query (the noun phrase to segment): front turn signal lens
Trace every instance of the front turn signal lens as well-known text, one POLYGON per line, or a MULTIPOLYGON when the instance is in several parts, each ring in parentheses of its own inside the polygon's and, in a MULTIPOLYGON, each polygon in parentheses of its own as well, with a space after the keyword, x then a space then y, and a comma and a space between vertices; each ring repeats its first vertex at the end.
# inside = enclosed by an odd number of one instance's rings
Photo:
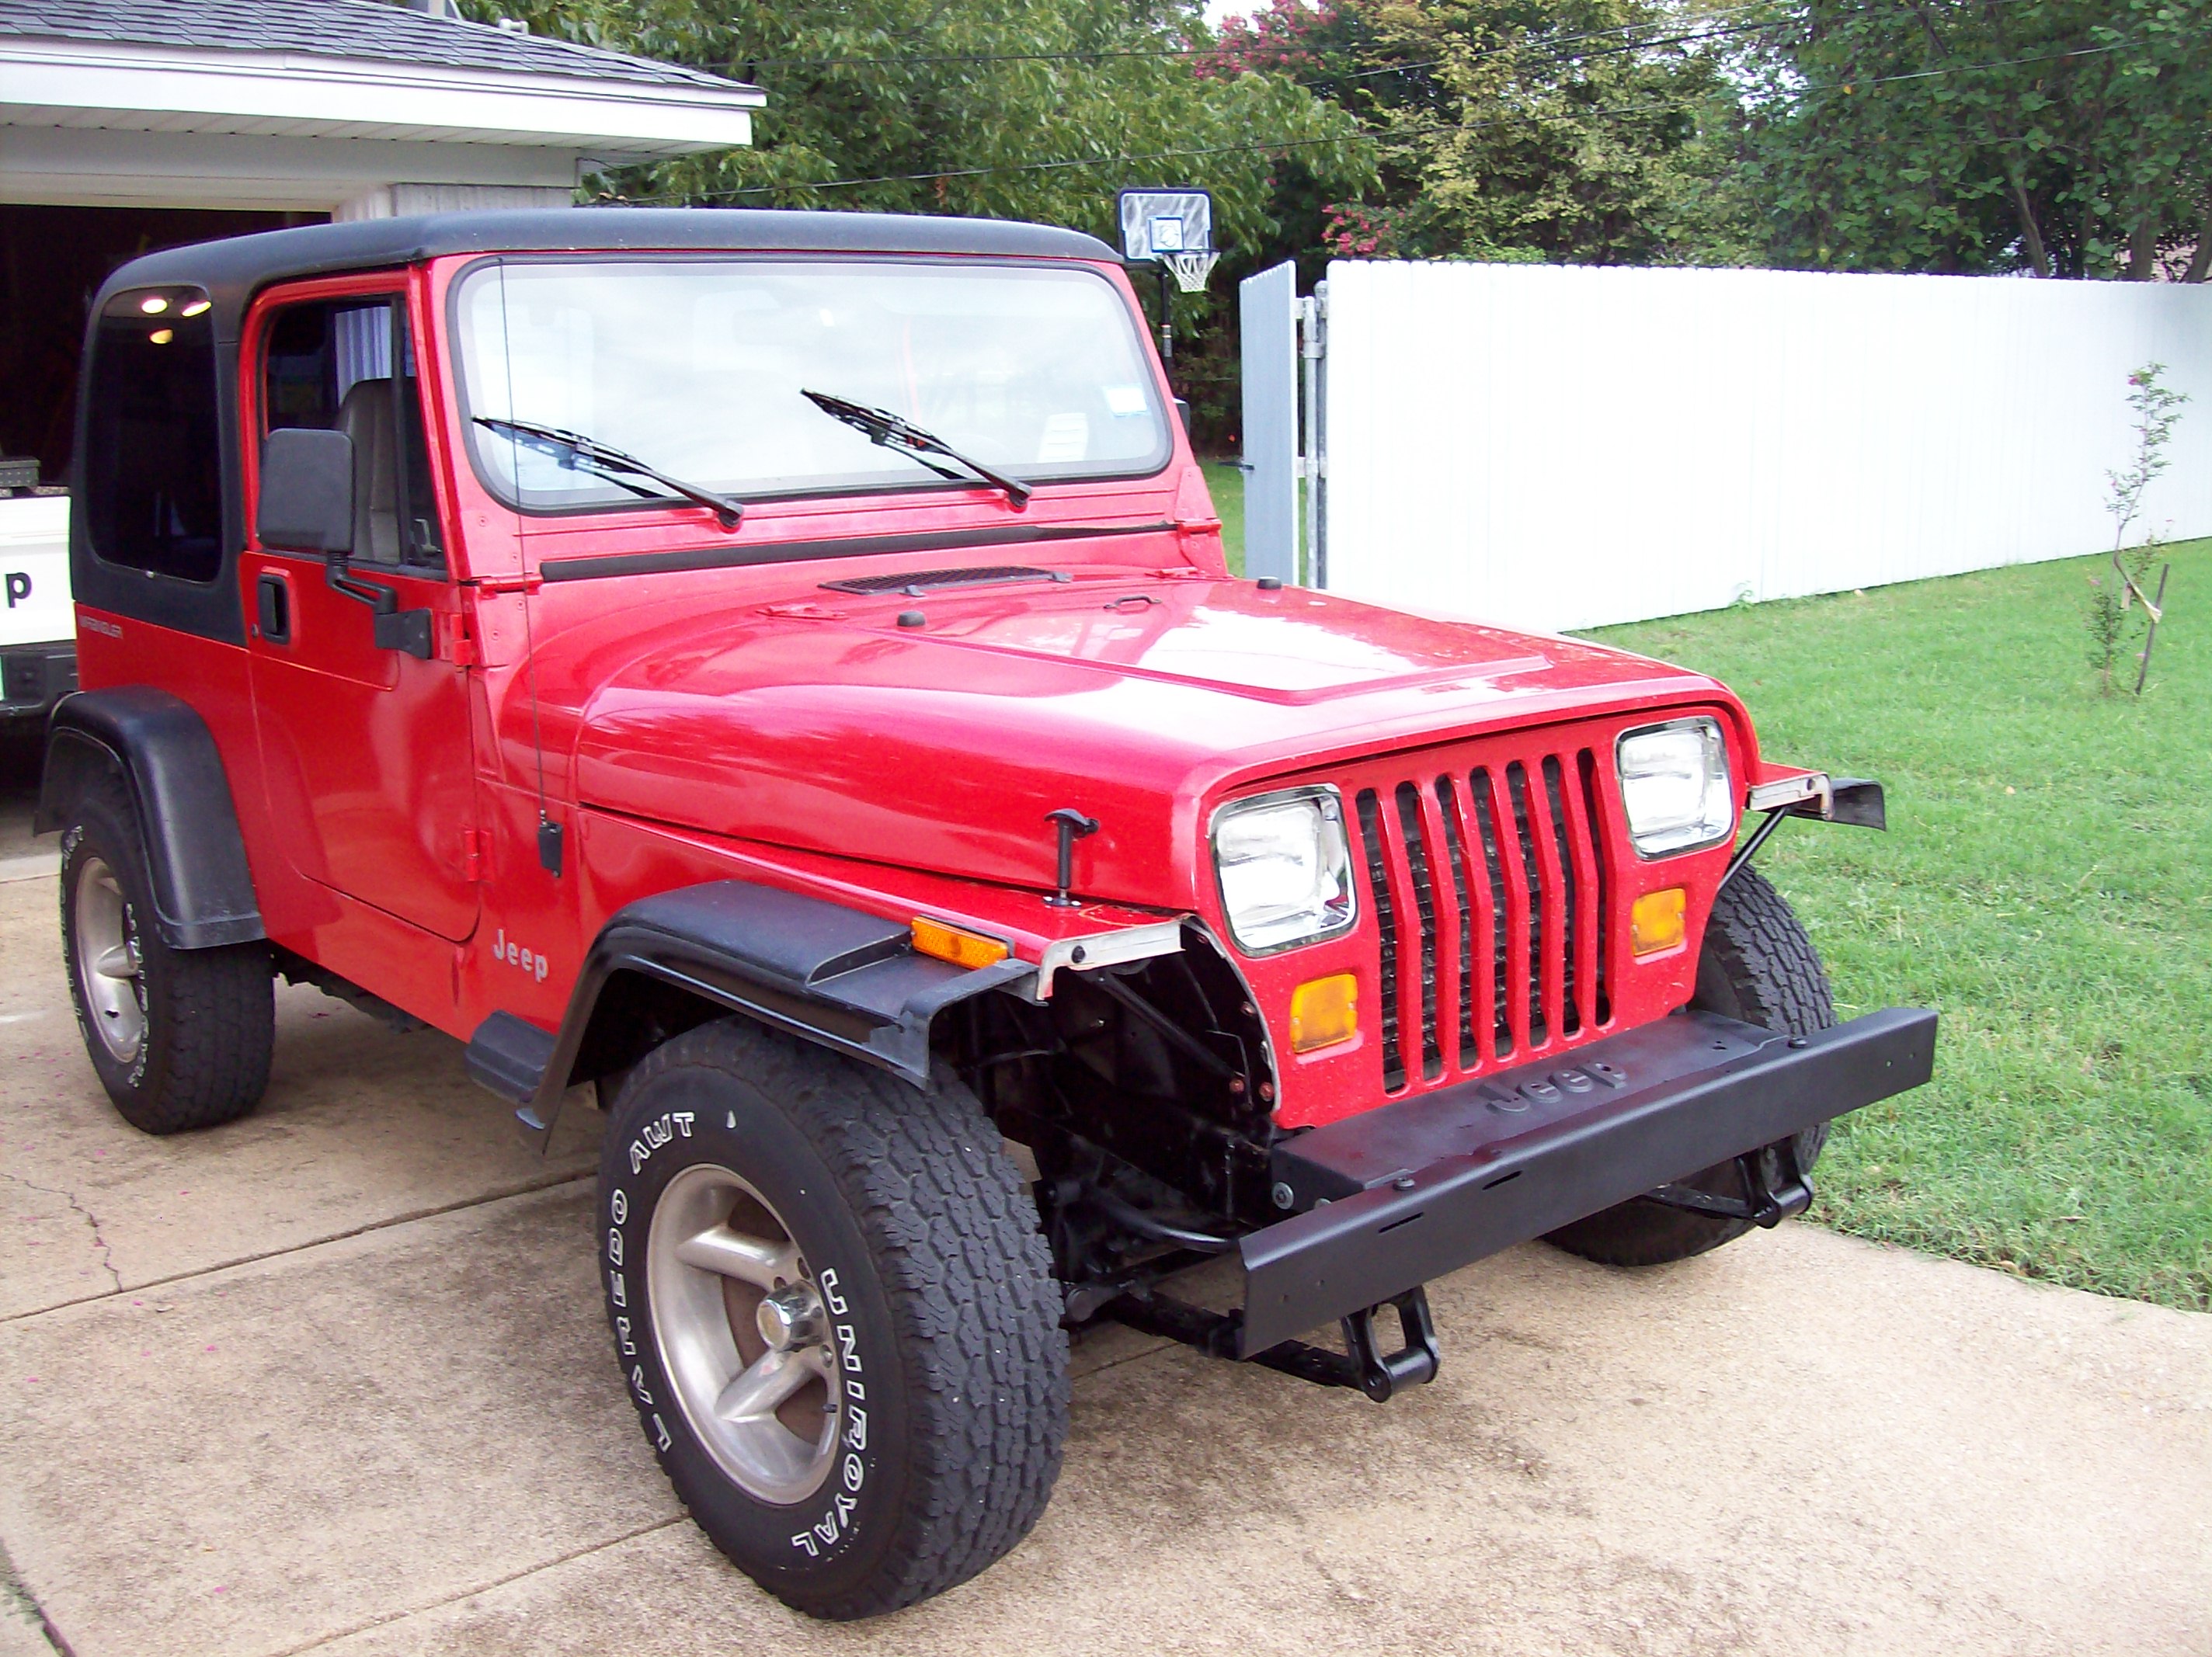
POLYGON ((1686 932, 1686 891, 1680 888, 1671 888, 1644 894, 1634 900, 1631 919, 1632 951, 1637 957, 1675 947, 1683 942, 1686 932))
POLYGON ((1357 980, 1349 973, 1310 980, 1296 987, 1291 1000, 1291 1037, 1293 1052, 1301 1054, 1349 1041, 1357 1033, 1357 980))
POLYGON ((969 932, 947 923, 924 918, 915 918, 910 927, 915 951, 974 970, 996 964, 1008 957, 1011 947, 1004 941, 969 932))

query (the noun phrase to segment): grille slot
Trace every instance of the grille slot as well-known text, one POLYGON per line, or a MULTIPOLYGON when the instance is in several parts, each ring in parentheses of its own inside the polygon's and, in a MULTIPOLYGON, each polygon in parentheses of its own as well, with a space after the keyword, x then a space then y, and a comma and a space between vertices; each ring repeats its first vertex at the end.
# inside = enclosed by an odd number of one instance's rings
POLYGON ((1352 783, 1363 867, 1376 917, 1379 950, 1376 1023, 1386 1091, 1431 1083, 1595 1032, 1610 1022, 1604 962, 1608 942, 1596 754, 1587 750, 1527 755, 1439 774, 1352 783))
POLYGON ((1581 813, 1579 820, 1585 842, 1590 848, 1591 913, 1595 916, 1589 954, 1593 967, 1589 977, 1593 987, 1594 1019, 1600 1026, 1610 1022, 1611 1013, 1606 974, 1609 935, 1607 901, 1603 860, 1596 853, 1595 842, 1600 815, 1595 754, 1585 749, 1578 756, 1577 771, 1581 786, 1581 813))
POLYGON ((1378 1023, 1385 1089, 1393 1091, 1403 1087, 1407 1077, 1400 1048, 1398 932, 1396 913, 1385 861, 1377 796, 1372 789, 1362 791, 1357 797, 1356 809, 1361 829, 1370 892, 1376 908, 1380 950, 1378 977, 1378 1023))
POLYGON ((1546 756, 1541 767, 1555 857, 1559 867, 1563 900, 1559 952, 1562 982, 1560 1022, 1561 1034, 1571 1036, 1579 1032, 1581 1023, 1577 998, 1577 869, 1568 832, 1562 768, 1557 756, 1546 756))
POLYGON ((1432 884, 1418 786, 1409 781, 1399 783, 1395 794, 1419 926, 1420 1020, 1424 1076, 1432 1080, 1442 1074, 1443 1065, 1437 1016, 1437 969, 1436 895, 1432 884))
POLYGON ((1437 796, 1445 830, 1446 848, 1457 908, 1457 1011, 1460 1053, 1471 1056, 1479 1051, 1476 1035, 1476 974, 1474 968, 1474 929, 1477 900, 1468 880, 1467 854, 1458 813, 1458 789, 1454 778, 1448 775, 1437 780, 1437 796))

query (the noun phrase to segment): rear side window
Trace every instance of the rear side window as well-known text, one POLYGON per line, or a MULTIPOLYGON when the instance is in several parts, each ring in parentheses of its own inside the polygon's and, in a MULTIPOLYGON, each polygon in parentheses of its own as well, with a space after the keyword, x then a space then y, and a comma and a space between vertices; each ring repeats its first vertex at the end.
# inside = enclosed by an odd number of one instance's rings
POLYGON ((356 560, 443 567, 422 413, 416 361, 403 307, 395 295, 310 301, 281 307, 270 318, 263 358, 264 433, 289 427, 339 430, 351 438, 355 452, 356 560))
POLYGON ((222 499, 215 352, 210 300, 197 288, 130 289, 112 297, 98 321, 88 389, 88 446, 84 463, 86 529, 94 553, 105 561, 185 581, 208 583, 218 577, 222 564, 222 499))

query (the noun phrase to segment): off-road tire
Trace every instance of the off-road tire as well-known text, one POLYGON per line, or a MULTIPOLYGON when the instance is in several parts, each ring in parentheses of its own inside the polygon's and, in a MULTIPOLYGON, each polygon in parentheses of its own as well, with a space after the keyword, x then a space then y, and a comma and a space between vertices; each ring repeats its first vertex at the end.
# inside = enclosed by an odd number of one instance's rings
MULTIPOLYGON (((1720 890, 1706 927, 1692 1007, 1790 1035, 1807 1035, 1836 1023, 1828 979, 1814 947, 1791 907, 1754 867, 1745 866, 1720 890)), ((1669 1263, 1709 1251, 1747 1233, 1753 1223, 1673 1208, 1640 1196, 1548 1234, 1547 1240, 1570 1253, 1605 1265, 1638 1266, 1669 1263)), ((1708 1193, 1739 1199, 1745 1195, 1741 1177, 1732 1163, 1705 1169, 1681 1183, 1708 1193)), ((1796 1136, 1799 1168, 1809 1171, 1825 1144, 1828 1127, 1822 1123, 1796 1136)))
POLYGON ((121 786, 110 780, 88 788, 64 835, 60 880, 61 929, 72 1002, 88 1056, 108 1096, 126 1121, 149 1133, 163 1135, 225 1124, 250 1112, 263 1097, 269 1077, 274 1041, 274 988, 269 950, 258 942, 190 950, 173 949, 162 939, 156 920, 149 868, 133 806, 121 786), (134 1052, 118 1054, 93 1023, 100 1017, 86 980, 90 967, 80 948, 78 895, 88 877, 112 879, 120 895, 125 944, 134 951, 139 973, 126 986, 143 1018, 143 1037, 134 1052))
MULTIPOLYGON (((696 1524, 735 1565, 797 1611, 846 1620, 887 1612, 942 1592, 981 1571, 1020 1542, 1043 1511, 1058 1474, 1067 1425, 1069 1387, 1061 1296, 1032 1200, 975 1097, 947 1074, 929 1091, 741 1019, 699 1026, 653 1051, 626 1077, 609 1116, 599 1166, 601 1274, 620 1366, 649 1444, 696 1524), (730 1474, 695 1428, 657 1332, 653 1297, 670 1247, 653 1237, 657 1208, 687 1168, 690 1187, 733 1174, 754 1192, 799 1251, 799 1270, 818 1284, 836 1367, 822 1411, 841 1407, 831 1473, 816 1493, 787 1504, 761 1499, 730 1474)), ((734 1304, 726 1329, 701 1338, 745 1345, 734 1304)), ((672 1237, 691 1226, 679 1197, 669 1202, 672 1237)))

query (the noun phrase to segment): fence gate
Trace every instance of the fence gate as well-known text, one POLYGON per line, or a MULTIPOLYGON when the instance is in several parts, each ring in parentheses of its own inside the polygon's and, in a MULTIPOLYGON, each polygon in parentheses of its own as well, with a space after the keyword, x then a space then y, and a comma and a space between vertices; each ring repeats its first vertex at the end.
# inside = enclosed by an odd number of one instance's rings
POLYGON ((1286 262, 1245 278, 1240 285, 1243 458, 1245 503, 1246 574, 1325 586, 1327 568, 1324 352, 1326 283, 1310 299, 1297 295, 1295 265, 1286 262))

